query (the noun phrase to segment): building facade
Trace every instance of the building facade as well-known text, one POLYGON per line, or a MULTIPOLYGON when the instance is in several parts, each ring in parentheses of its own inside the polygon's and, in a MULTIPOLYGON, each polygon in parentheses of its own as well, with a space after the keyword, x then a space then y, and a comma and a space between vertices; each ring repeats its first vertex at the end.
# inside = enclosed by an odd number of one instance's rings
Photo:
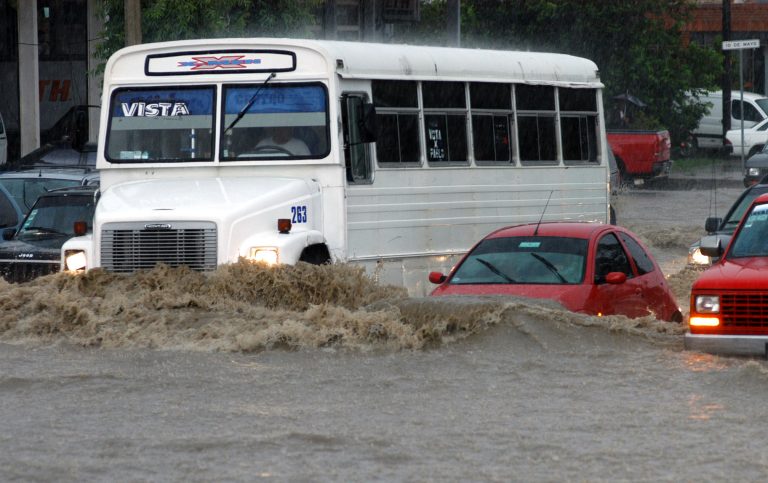
MULTIPOLYGON (((760 48, 744 50, 741 55, 743 61, 741 67, 744 80, 744 89, 750 91, 768 95, 768 84, 766 80, 768 76, 768 0, 756 1, 737 0, 730 3, 730 40, 747 40, 756 39, 760 40, 760 48)), ((723 0, 700 0, 697 7, 693 13, 693 18, 686 31, 689 40, 703 46, 708 46, 714 48, 721 48, 721 42, 723 38, 723 0)), ((738 52, 732 52, 731 58, 733 76, 736 81, 733 85, 733 89, 738 89, 739 67, 739 56, 738 52)))

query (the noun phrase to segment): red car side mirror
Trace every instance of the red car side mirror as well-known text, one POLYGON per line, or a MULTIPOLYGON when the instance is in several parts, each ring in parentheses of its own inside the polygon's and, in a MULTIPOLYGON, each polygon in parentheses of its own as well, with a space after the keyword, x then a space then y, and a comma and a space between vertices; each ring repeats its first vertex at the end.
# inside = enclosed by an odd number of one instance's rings
POLYGON ((447 276, 439 272, 430 272, 428 277, 430 282, 434 284, 440 284, 444 282, 447 278, 447 276))
POLYGON ((623 284, 627 279, 627 275, 622 272, 610 272, 605 276, 605 281, 610 284, 623 284))

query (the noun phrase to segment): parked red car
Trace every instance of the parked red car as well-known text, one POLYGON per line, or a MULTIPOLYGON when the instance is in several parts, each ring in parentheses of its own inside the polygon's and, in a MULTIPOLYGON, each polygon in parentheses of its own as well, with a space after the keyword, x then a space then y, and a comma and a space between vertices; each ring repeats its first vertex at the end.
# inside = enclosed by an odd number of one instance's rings
POLYGON ((689 331, 684 338, 686 348, 708 352, 767 357, 768 347, 768 193, 755 198, 728 244, 728 235, 711 235, 702 239, 700 248, 702 253, 708 256, 720 258, 694 282, 692 286, 689 331))
POLYGON ((431 296, 464 295, 512 295, 557 301, 568 310, 593 315, 623 315, 634 318, 652 314, 660 320, 682 322, 682 314, 658 265, 640 241, 627 229, 613 225, 578 222, 554 222, 548 223, 519 225, 498 230, 488 235, 470 250, 448 276, 435 272, 429 273, 429 281, 440 285, 432 292, 431 296))

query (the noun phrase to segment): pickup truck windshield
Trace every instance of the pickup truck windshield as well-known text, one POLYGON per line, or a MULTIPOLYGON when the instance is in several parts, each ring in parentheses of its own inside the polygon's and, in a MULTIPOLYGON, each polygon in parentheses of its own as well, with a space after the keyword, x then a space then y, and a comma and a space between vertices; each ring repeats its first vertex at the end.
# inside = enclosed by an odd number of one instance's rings
POLYGON ((114 91, 111 98, 106 154, 107 159, 113 163, 213 161, 213 138, 215 91, 213 86, 191 88, 127 88, 114 91))
POLYGON ((253 101, 241 119, 223 134, 220 157, 222 161, 317 158, 327 155, 329 148, 327 93, 323 84, 273 84, 225 85, 223 93, 224 114, 222 118, 221 132, 231 125, 243 108, 253 101))
POLYGON ((77 195, 73 196, 45 196, 41 197, 30 212, 16 236, 17 239, 26 240, 58 236, 71 237, 75 235, 74 226, 75 222, 81 221, 86 222, 88 231, 91 231, 95 207, 95 201, 93 196, 86 196, 77 195))
POLYGON ((747 217, 732 243, 732 247, 728 255, 729 258, 754 257, 761 257, 768 256, 768 204, 762 204, 754 207, 747 217))

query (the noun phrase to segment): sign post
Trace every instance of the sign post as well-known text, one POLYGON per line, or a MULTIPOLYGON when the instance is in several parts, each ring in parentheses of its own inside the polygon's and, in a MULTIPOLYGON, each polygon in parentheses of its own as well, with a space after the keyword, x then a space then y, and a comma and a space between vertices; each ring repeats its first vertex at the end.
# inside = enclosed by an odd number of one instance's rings
POLYGON ((760 47, 760 39, 752 39, 748 40, 722 41, 722 50, 739 50, 739 66, 740 88, 740 109, 739 114, 741 125, 741 162, 742 174, 745 169, 745 161, 744 122, 744 113, 743 94, 744 90, 743 71, 743 51, 746 49, 755 49, 760 47))

